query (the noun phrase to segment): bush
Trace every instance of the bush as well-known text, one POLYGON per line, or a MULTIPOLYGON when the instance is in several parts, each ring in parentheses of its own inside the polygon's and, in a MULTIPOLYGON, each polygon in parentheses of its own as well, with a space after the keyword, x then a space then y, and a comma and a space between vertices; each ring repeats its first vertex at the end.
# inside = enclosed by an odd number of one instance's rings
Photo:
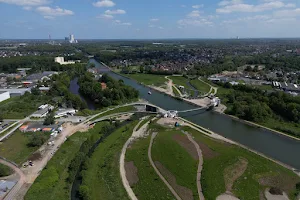
POLYGON ((29 141, 27 145, 30 147, 39 147, 43 145, 47 140, 48 139, 46 135, 37 133, 35 135, 34 133, 31 137, 30 135, 29 141))

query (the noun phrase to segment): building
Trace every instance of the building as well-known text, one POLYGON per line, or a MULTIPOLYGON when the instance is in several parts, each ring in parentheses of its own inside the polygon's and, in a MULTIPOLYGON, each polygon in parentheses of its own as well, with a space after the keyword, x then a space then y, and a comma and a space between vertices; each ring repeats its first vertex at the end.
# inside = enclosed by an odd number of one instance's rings
POLYGON ((74 115, 77 111, 75 109, 71 108, 67 109, 59 109, 59 110, 55 112, 55 116, 53 117, 57 118, 69 115, 74 115))
POLYGON ((0 90, 0 94, 2 92, 9 92, 10 97, 19 96, 21 96, 25 94, 25 92, 31 92, 31 88, 1 88, 0 90))
POLYGON ((102 90, 105 90, 107 88, 107 84, 103 82, 101 82, 101 86, 102 90))
POLYGON ((31 117, 40 118, 46 117, 49 112, 50 111, 54 109, 54 107, 48 104, 44 104, 46 105, 41 105, 36 112, 34 112, 31 116, 31 117))
POLYGON ((10 93, 7 91, 0 91, 0 102, 4 101, 10 98, 10 93))
POLYGON ((74 35, 72 34, 70 34, 69 39, 69 43, 73 44, 74 43, 78 43, 77 39, 76 41, 74 35))
POLYGON ((75 64, 76 62, 80 62, 80 60, 72 61, 66 61, 65 62, 64 57, 55 57, 55 61, 54 59, 55 62, 60 64, 61 65, 75 64))

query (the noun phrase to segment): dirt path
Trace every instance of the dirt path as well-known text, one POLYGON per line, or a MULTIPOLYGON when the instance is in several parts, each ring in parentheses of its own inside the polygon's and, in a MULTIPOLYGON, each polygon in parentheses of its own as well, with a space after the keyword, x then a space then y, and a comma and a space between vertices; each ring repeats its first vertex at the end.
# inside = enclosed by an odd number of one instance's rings
POLYGON ((141 128, 139 128, 140 124, 145 120, 147 120, 147 118, 143 120, 142 120, 137 124, 133 130, 132 136, 127 140, 122 149, 120 157, 120 162, 119 160, 120 166, 120 173, 123 185, 129 197, 133 200, 137 200, 137 198, 132 189, 126 176, 125 163, 125 159, 126 151, 130 143, 137 138, 144 136, 145 132, 146 133, 149 122, 145 123, 141 128))
POLYGON ((199 200, 203 200, 205 199, 202 191, 201 182, 201 174, 203 166, 203 157, 202 152, 198 144, 189 133, 185 132, 185 133, 190 141, 191 142, 192 142, 196 149, 198 154, 198 160, 199 160, 197 172, 197 180, 196 178, 197 183, 197 187, 199 198, 199 200))
POLYGON ((9 167, 14 170, 17 175, 18 175, 19 179, 17 183, 9 192, 4 198, 4 200, 9 200, 13 199, 13 198, 20 189, 25 182, 25 176, 21 170, 17 167, 9 162, 6 161, 2 159, 0 159, 0 163, 9 167))
POLYGON ((153 133, 151 137, 151 138, 148 150, 148 156, 150 163, 154 169, 157 174, 160 178, 165 184, 169 189, 175 197, 177 200, 181 200, 181 199, 174 189, 172 187, 162 175, 156 167, 152 159, 151 150, 154 138, 156 137, 157 133, 153 133))
POLYGON ((50 159, 52 158, 55 153, 64 142, 67 137, 69 137, 78 131, 83 131, 87 129, 88 127, 82 123, 75 126, 68 124, 64 127, 64 129, 54 141, 54 146, 50 147, 45 144, 40 148, 42 152, 42 158, 38 160, 34 161, 34 166, 26 168, 21 170, 24 175, 24 181, 22 181, 21 187, 17 188, 14 193, 12 190, 9 194, 9 198, 7 198, 7 200, 11 200, 15 199, 18 200, 23 199, 26 193, 35 180, 36 179, 47 164, 50 159))

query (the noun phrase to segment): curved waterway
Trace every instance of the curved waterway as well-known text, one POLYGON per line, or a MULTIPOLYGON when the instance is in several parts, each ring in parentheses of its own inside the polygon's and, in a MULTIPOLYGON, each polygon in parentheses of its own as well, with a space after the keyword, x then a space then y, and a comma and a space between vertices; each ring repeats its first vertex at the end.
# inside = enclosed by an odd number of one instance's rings
MULTIPOLYGON (((300 147, 300 141, 262 129, 251 126, 232 119, 225 115, 213 112, 194 111, 194 112, 185 113, 180 116, 192 122, 215 132, 225 137, 244 145, 269 157, 279 161, 297 169, 300 169, 300 161, 299 157, 300 147)), ((141 85, 135 81, 119 75, 112 72, 95 60, 91 58, 90 62, 94 63, 99 68, 107 73, 112 77, 116 79, 122 79, 126 85, 133 87, 139 91, 141 98, 145 99, 155 105, 167 110, 185 110, 195 108, 197 107, 186 102, 177 100, 167 95, 165 95, 156 91, 152 91, 152 95, 148 95, 149 88, 141 85)))

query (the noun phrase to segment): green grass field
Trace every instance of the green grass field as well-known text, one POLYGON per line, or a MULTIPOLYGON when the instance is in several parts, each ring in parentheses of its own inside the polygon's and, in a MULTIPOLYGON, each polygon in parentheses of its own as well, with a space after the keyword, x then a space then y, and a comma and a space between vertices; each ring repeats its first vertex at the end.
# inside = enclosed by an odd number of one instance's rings
POLYGON ((133 161, 137 169, 137 173, 139 179, 137 183, 132 186, 133 190, 137 197, 141 200, 146 200, 150 199, 155 200, 171 200, 175 199, 172 194, 167 187, 161 180, 156 173, 152 167, 149 161, 147 151, 148 153, 148 148, 150 141, 150 136, 144 137, 146 138, 141 138, 133 143, 130 148, 127 149, 126 156, 126 162, 133 161))
POLYGON ((233 194, 239 198, 244 200, 259 199, 259 193, 264 191, 265 187, 277 187, 287 192, 292 199, 294 199, 293 195, 295 191, 295 183, 300 182, 300 178, 292 172, 264 158, 239 147, 211 139, 196 131, 188 127, 184 127, 184 129, 193 135, 197 141, 206 145, 215 155, 208 158, 204 155, 204 162, 201 180, 203 191, 206 199, 216 199, 217 196, 225 192, 224 169, 233 164, 240 158, 244 158, 249 162, 246 170, 243 175, 236 180, 233 185, 233 194), (266 185, 260 185, 258 181, 260 178, 265 180, 275 179, 266 185))
POLYGON ((184 86, 186 89, 190 89, 190 86, 187 84, 188 80, 187 78, 180 76, 169 76, 169 78, 173 80, 173 84, 178 85, 184 86))
POLYGON ((29 140, 29 136, 33 134, 46 134, 41 132, 31 133, 23 133, 18 130, 16 130, 11 136, 0 144, 0 156, 5 157, 5 158, 18 164, 21 164, 26 161, 30 155, 38 149, 38 147, 28 147, 27 144, 29 140))
MULTIPOLYGON (((17 125, 18 127, 18 123, 16 124, 4 131, 0 133, 0 137, 4 136, 5 135, 10 131, 16 127, 17 125)), ((10 123, 9 127, 11 125, 10 123)))
POLYGON ((135 80, 140 83, 142 83, 146 85, 151 85, 160 86, 164 85, 167 80, 164 75, 160 75, 146 74, 126 74, 126 76, 135 80))
POLYGON ((0 163, 0 177, 3 177, 11 175, 13 172, 13 170, 5 165, 4 165, 0 163))
POLYGON ((92 136, 97 134, 97 137, 101 137, 99 133, 104 124, 108 122, 102 122, 96 124, 93 129, 91 129, 87 132, 84 133, 78 132, 68 138, 64 144, 60 148, 48 163, 45 169, 41 173, 34 183, 30 188, 25 197, 26 200, 38 200, 43 199, 47 196, 47 200, 61 200, 70 199, 70 195, 71 185, 67 180, 68 176, 68 167, 73 159, 76 155, 80 148, 83 142, 92 136))
POLYGON ((25 95, 18 97, 14 97, 4 102, 1 102, 0 106, 0 110, 3 118, 6 119, 22 119, 33 113, 41 105, 48 102, 50 99, 48 96, 44 95, 40 95, 36 96, 29 94, 25 94, 25 95))
POLYGON ((197 173, 198 161, 194 159, 188 152, 172 138, 176 135, 185 135, 179 130, 169 129, 165 129, 161 127, 157 128, 152 126, 153 131, 158 133, 154 141, 152 148, 152 155, 153 161, 158 161, 175 176, 177 184, 192 190, 194 199, 198 198, 196 179, 197 173))
POLYGON ((194 79, 190 81, 192 85, 200 91, 204 93, 208 93, 210 90, 210 86, 197 79, 194 79))
POLYGON ((81 187, 87 187, 89 192, 90 200, 96 200, 100 198, 107 200, 123 199, 125 200, 129 199, 125 190, 122 183, 119 170, 119 158, 121 150, 123 146, 132 133, 133 129, 139 121, 135 121, 120 128, 107 137, 96 149, 90 158, 86 162, 87 169, 83 171, 82 170, 83 178, 81 187))

